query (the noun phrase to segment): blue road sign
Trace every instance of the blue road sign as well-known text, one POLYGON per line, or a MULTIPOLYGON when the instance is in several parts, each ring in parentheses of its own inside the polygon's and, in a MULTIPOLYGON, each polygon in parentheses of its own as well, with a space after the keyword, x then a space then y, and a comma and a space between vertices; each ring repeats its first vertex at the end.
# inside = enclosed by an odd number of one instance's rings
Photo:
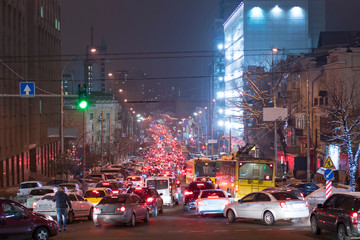
POLYGON ((324 173, 324 176, 327 181, 331 181, 332 180, 334 176, 334 171, 333 173, 332 169, 326 169, 324 173))
POLYGON ((33 82, 20 82, 20 95, 31 96, 35 95, 35 83, 33 82))

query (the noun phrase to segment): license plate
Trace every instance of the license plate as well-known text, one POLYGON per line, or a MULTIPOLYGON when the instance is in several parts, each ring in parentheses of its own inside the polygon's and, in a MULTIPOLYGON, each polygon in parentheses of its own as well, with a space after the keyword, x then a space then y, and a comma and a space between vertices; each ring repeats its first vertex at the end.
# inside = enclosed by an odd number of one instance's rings
POLYGON ((302 208, 303 206, 303 204, 295 204, 294 203, 293 208, 302 208))
POLYGON ((51 206, 49 205, 39 205, 39 207, 38 208, 42 210, 51 210, 51 206))

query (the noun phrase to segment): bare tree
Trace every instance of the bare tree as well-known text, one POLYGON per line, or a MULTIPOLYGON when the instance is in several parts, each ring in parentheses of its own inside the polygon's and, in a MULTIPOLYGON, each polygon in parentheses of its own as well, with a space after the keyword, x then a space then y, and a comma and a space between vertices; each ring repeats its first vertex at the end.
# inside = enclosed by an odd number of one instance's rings
POLYGON ((349 179, 350 191, 355 191, 355 177, 358 165, 357 161, 358 161, 360 154, 359 135, 360 137, 360 99, 359 95, 360 85, 359 76, 348 72, 349 73, 336 72, 338 73, 328 74, 331 76, 322 82, 323 87, 327 90, 329 102, 329 105, 324 110, 328 113, 331 132, 328 136, 329 137, 328 141, 335 143, 344 149, 348 155, 349 171, 349 179))

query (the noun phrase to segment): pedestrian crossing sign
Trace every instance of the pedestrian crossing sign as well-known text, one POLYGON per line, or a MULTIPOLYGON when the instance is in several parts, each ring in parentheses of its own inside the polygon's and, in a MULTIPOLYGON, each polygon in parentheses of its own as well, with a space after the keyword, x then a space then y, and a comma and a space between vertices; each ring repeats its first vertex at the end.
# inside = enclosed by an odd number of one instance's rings
POLYGON ((324 165, 324 168, 335 169, 336 169, 336 168, 333 162, 330 157, 331 156, 329 156, 326 161, 324 165))

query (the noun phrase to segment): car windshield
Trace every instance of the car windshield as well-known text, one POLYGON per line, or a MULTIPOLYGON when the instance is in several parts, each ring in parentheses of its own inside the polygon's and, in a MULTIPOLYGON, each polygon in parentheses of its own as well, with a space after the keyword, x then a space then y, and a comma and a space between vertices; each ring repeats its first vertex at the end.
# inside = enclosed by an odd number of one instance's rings
POLYGON ((129 177, 128 176, 127 181, 141 181, 141 177, 129 177))
POLYGON ((216 198, 221 197, 225 197, 225 196, 224 192, 220 191, 203 191, 201 195, 201 198, 212 198, 212 197, 216 198))
POLYGON ((147 182, 147 186, 152 186, 156 188, 157 190, 166 189, 168 188, 168 180, 148 180, 147 182))
POLYGON ((38 187, 38 184, 36 183, 23 183, 20 185, 20 189, 33 188, 38 187))
POLYGON ((278 200, 289 200, 298 199, 293 193, 289 192, 272 192, 274 193, 270 193, 278 200))
POLYGON ((150 193, 148 190, 149 189, 136 188, 132 188, 128 190, 128 193, 133 193, 137 195, 141 198, 144 199, 152 195, 150 193))
POLYGON ((92 198, 103 197, 105 196, 105 192, 101 190, 90 190, 92 191, 87 191, 84 196, 86 198, 92 198))
POLYGON ((102 204, 114 204, 125 203, 127 198, 127 196, 113 196, 111 197, 105 197, 99 202, 100 206, 102 204))
POLYGON ((31 195, 36 196, 40 196, 50 193, 54 193, 54 190, 52 189, 35 189, 31 191, 30 194, 31 195))

